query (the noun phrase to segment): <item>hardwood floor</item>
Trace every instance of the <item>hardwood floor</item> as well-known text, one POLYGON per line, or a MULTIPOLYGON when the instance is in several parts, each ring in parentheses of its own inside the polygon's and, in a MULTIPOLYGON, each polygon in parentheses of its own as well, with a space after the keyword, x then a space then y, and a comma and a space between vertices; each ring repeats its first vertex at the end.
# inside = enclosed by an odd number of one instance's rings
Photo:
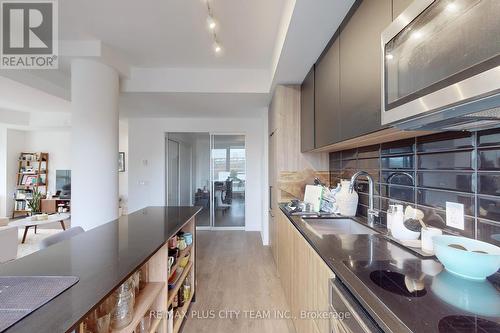
POLYGON ((198 289, 195 302, 191 308, 183 332, 188 333, 210 332, 225 333, 241 332, 246 333, 260 333, 264 332, 281 333, 295 333, 291 319, 275 318, 276 311, 283 313, 289 310, 277 273, 270 248, 262 246, 260 233, 256 232, 232 231, 200 231, 197 235, 198 289), (269 314, 269 318, 251 318, 252 313, 254 317, 260 315, 265 317, 269 314), (231 313, 234 318, 221 318, 219 314, 229 317, 231 313), (213 314, 215 318, 208 318, 213 314))

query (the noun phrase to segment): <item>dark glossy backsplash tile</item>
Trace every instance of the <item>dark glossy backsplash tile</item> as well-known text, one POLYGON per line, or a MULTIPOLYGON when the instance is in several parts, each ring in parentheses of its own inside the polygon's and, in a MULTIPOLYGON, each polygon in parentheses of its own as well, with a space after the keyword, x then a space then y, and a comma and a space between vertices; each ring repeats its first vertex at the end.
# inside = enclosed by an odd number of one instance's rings
POLYGON ((375 146, 370 146, 358 148, 358 156, 357 154, 358 159, 363 158, 378 158, 380 155, 380 146, 378 145, 373 145, 375 146))
POLYGON ((341 152, 334 152, 329 154, 330 161, 334 161, 334 160, 336 161, 341 159, 341 152))
POLYGON ((392 142, 387 143, 383 143, 381 146, 381 155, 410 154, 414 152, 415 143, 415 139, 414 138, 392 142))
POLYGON ((500 129, 495 129, 478 132, 478 136, 477 143, 478 141, 478 146, 482 147, 489 146, 493 146, 500 145, 500 129))
MULTIPOLYGON (((367 194, 363 193, 359 193, 359 204, 361 204, 368 207, 369 205, 369 197, 367 194)), ((380 204, 380 197, 378 196, 374 196, 374 205, 375 209, 381 209, 380 204)))
POLYGON ((357 149, 351 149, 349 150, 345 150, 341 152, 341 158, 342 160, 349 159, 356 159, 357 157, 357 149))
POLYGON ((478 215, 479 217, 500 222, 500 198, 492 197, 478 196, 478 215))
POLYGON ((384 183, 397 185, 414 186, 415 184, 415 174, 414 172, 410 170, 406 171, 388 171, 385 170, 381 171, 381 182, 384 183))
POLYGON ((481 194, 500 196, 500 173, 489 173, 487 174, 483 173, 478 173, 478 193, 481 194))
POLYGON ((401 156, 381 157, 381 168, 384 169, 413 169, 414 167, 414 155, 405 155, 401 156))
POLYGON ((420 152, 443 151, 447 151, 456 149, 471 148, 473 147, 473 134, 466 132, 446 132, 420 137, 417 138, 417 151, 420 152))
MULTIPOLYGON (((362 180, 358 180, 355 185, 356 191, 359 193, 364 193, 368 194, 369 192, 369 185, 368 181, 362 180)), ((375 195, 379 195, 380 193, 380 184, 374 177, 374 193, 375 195)))
POLYGON ((485 150, 479 150, 478 153, 478 170, 492 171, 500 171, 500 149, 487 149, 485 150))
POLYGON ((368 158, 366 159, 358 159, 357 168, 362 170, 371 169, 379 169, 380 167, 380 162, 379 158, 368 158))
MULTIPOLYGON (((329 154, 332 185, 343 179, 349 179, 356 171, 363 170, 369 172, 375 182, 375 206, 381 209, 381 219, 384 224, 386 217, 385 211, 391 203, 401 203, 418 207, 425 213, 424 221, 430 225, 441 228, 447 233, 458 234, 491 242, 500 241, 495 239, 500 233, 500 128, 476 133, 458 132, 449 132, 402 140, 329 154), (464 230, 454 229, 446 226, 446 202, 462 203, 464 207, 464 230)), ((361 177, 355 185, 359 195, 358 215, 366 216, 368 203, 368 182, 361 177)))
POLYGON ((353 159, 355 160, 342 160, 341 163, 341 168, 344 169, 356 169, 357 167, 357 160, 353 159))
POLYGON ((461 151, 459 152, 454 152, 444 153, 444 152, 429 154, 420 154, 417 156, 418 162, 418 169, 443 170, 451 170, 455 169, 466 170, 473 170, 472 155, 472 151, 461 151))
POLYGON ((477 224, 477 239, 493 244, 500 247, 500 224, 480 219, 478 219, 477 224))
POLYGON ((446 225, 446 215, 445 211, 433 209, 434 208, 418 205, 417 208, 423 211, 425 215, 425 223, 431 226, 442 229, 446 233, 465 236, 465 237, 474 238, 475 236, 475 218, 471 216, 464 216, 464 230, 453 228, 446 225))
POLYGON ((443 191, 427 189, 420 189, 420 187, 417 191, 417 204, 436 208, 444 210, 446 209, 446 202, 460 203, 464 205, 464 210, 465 214, 470 216, 474 216, 475 212, 475 204, 474 195, 459 192, 443 191))
POLYGON ((403 201, 408 202, 414 202, 415 188, 413 187, 394 185, 381 184, 381 194, 382 196, 390 199, 403 201))
POLYGON ((340 170, 341 168, 341 161, 339 160, 331 160, 330 158, 329 167, 330 165, 330 170, 340 170))
POLYGON ((473 191, 473 180, 474 174, 471 172, 440 171, 439 171, 419 171, 417 174, 417 184, 419 188, 421 187, 438 189, 451 190, 472 193, 473 191))

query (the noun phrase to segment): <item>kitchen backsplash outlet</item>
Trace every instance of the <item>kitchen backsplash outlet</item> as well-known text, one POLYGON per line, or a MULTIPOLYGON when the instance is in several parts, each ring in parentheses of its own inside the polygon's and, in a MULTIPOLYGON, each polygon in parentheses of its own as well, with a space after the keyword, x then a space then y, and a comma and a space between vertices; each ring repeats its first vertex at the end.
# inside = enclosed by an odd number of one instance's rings
MULTIPOLYGON (((425 214, 425 222, 433 226, 441 228, 448 232, 482 240, 500 246, 500 128, 477 132, 448 132, 342 151, 330 153, 330 176, 332 187, 342 179, 347 179, 360 170, 366 170, 375 180, 375 209, 382 209, 381 222, 386 223, 386 212, 389 204, 398 202, 420 208, 425 214), (463 204, 463 230, 446 225, 446 202, 463 204)), ((356 184, 359 195, 358 214, 366 216, 368 205, 368 181, 361 180, 356 184)))

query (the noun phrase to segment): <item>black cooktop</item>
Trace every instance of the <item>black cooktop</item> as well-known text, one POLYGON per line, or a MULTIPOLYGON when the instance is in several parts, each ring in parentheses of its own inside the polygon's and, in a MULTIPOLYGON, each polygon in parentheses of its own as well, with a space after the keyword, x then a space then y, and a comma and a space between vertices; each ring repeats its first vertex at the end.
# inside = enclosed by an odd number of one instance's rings
POLYGON ((456 332, 500 332, 500 272, 492 276, 485 281, 477 281, 467 280, 456 276, 444 270, 441 264, 433 260, 416 259, 362 261, 344 261, 344 263, 387 307, 391 311, 413 332, 437 332, 441 333, 456 332))

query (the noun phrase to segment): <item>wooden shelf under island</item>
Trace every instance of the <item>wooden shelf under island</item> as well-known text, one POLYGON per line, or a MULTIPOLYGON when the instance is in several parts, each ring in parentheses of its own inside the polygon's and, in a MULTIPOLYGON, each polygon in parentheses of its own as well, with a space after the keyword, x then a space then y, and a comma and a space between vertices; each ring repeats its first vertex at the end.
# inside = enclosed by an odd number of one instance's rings
POLYGON ((127 326, 121 329, 110 331, 113 333, 130 333, 134 332, 139 324, 143 317, 150 315, 148 312, 156 299, 164 287, 166 283, 156 282, 149 282, 140 292, 136 299, 134 309, 134 316, 131 323, 127 326))
MULTIPOLYGON (((123 328, 111 330, 111 333, 134 333, 144 317, 148 316, 152 319, 147 332, 154 333, 180 333, 183 322, 188 316, 186 315, 190 305, 194 298, 196 287, 195 263, 196 257, 195 252, 196 242, 195 219, 194 217, 188 221, 170 230, 170 238, 145 262, 131 274, 140 270, 146 273, 142 275, 146 278, 146 285, 136 296, 133 318, 129 325, 123 328), (168 290, 168 280, 173 276, 168 276, 169 246, 170 240, 177 235, 180 231, 192 233, 193 237, 192 244, 188 245, 185 249, 178 251, 178 257, 175 265, 171 266, 173 272, 180 268, 181 259, 188 257, 187 263, 182 272, 179 270, 180 276, 176 279, 175 284, 172 289, 168 290), (174 305, 174 300, 181 287, 186 284, 190 285, 190 291, 181 306, 173 308, 173 318, 168 317, 168 309, 174 305), (172 330, 167 330, 169 326, 172 330)), ((79 327, 79 333, 85 333, 83 322, 79 327)))

